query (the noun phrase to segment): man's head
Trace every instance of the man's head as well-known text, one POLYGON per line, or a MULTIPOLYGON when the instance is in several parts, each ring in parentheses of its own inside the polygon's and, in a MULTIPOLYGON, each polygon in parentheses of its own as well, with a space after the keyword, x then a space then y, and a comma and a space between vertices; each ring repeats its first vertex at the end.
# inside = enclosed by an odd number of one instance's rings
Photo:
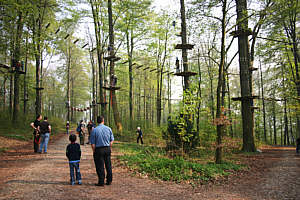
POLYGON ((69 138, 70 142, 74 143, 76 140, 76 135, 72 134, 69 136, 69 138))
POLYGON ((42 115, 38 114, 36 117, 36 120, 40 120, 39 121, 42 119, 42 115))
POLYGON ((102 124, 104 124, 104 117, 102 116, 97 116, 97 123, 102 124))
POLYGON ((140 127, 137 127, 137 130, 140 131, 140 127))
POLYGON ((44 116, 44 120, 47 121, 48 119, 48 117, 44 116))

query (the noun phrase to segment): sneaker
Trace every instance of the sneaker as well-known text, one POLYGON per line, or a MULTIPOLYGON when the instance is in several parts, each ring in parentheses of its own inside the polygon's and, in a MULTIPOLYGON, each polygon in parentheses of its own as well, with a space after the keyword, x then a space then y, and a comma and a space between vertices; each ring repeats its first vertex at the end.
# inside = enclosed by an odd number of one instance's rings
POLYGON ((71 185, 75 185, 75 182, 71 182, 71 185))
POLYGON ((97 186, 102 186, 103 188, 104 184, 97 183, 97 184, 94 185, 97 186))
POLYGON ((78 185, 82 185, 82 183, 80 179, 78 182, 78 185))
POLYGON ((106 182, 106 185, 111 185, 113 183, 110 182, 106 182))

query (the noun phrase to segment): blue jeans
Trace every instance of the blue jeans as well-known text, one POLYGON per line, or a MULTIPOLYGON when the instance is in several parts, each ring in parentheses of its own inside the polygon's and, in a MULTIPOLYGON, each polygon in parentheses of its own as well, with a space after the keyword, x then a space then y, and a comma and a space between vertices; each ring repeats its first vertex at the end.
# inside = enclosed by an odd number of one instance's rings
POLYGON ((50 135, 49 133, 44 133, 46 134, 41 134, 41 139, 39 152, 42 152, 43 146, 44 148, 44 152, 47 152, 47 148, 50 135))
POLYGON ((69 163, 70 171, 70 178, 71 184, 74 184, 75 183, 74 170, 75 168, 76 179, 79 183, 81 180, 81 175, 79 166, 79 162, 75 162, 73 163, 69 163))

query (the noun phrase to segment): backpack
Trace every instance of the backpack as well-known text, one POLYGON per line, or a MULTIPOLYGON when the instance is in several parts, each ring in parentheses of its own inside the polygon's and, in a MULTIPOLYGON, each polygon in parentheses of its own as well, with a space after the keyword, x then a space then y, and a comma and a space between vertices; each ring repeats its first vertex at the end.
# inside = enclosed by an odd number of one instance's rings
POLYGON ((81 124, 79 124, 76 130, 77 132, 81 132, 81 124))

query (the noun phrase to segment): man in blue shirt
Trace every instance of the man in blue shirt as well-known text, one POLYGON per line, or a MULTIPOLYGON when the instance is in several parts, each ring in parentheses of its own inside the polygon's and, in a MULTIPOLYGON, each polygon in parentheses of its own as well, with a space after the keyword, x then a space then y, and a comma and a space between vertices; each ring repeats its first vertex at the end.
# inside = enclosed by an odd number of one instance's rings
POLYGON ((114 137, 112 131, 109 127, 104 125, 104 117, 102 116, 98 116, 96 121, 100 124, 97 127, 92 130, 90 138, 90 142, 92 147, 95 165, 96 166, 96 170, 98 177, 98 182, 95 186, 104 186, 104 180, 105 176, 104 165, 105 163, 106 173, 107 171, 106 180, 106 185, 110 185, 112 181, 111 155, 111 147, 113 143, 114 139, 114 137))

